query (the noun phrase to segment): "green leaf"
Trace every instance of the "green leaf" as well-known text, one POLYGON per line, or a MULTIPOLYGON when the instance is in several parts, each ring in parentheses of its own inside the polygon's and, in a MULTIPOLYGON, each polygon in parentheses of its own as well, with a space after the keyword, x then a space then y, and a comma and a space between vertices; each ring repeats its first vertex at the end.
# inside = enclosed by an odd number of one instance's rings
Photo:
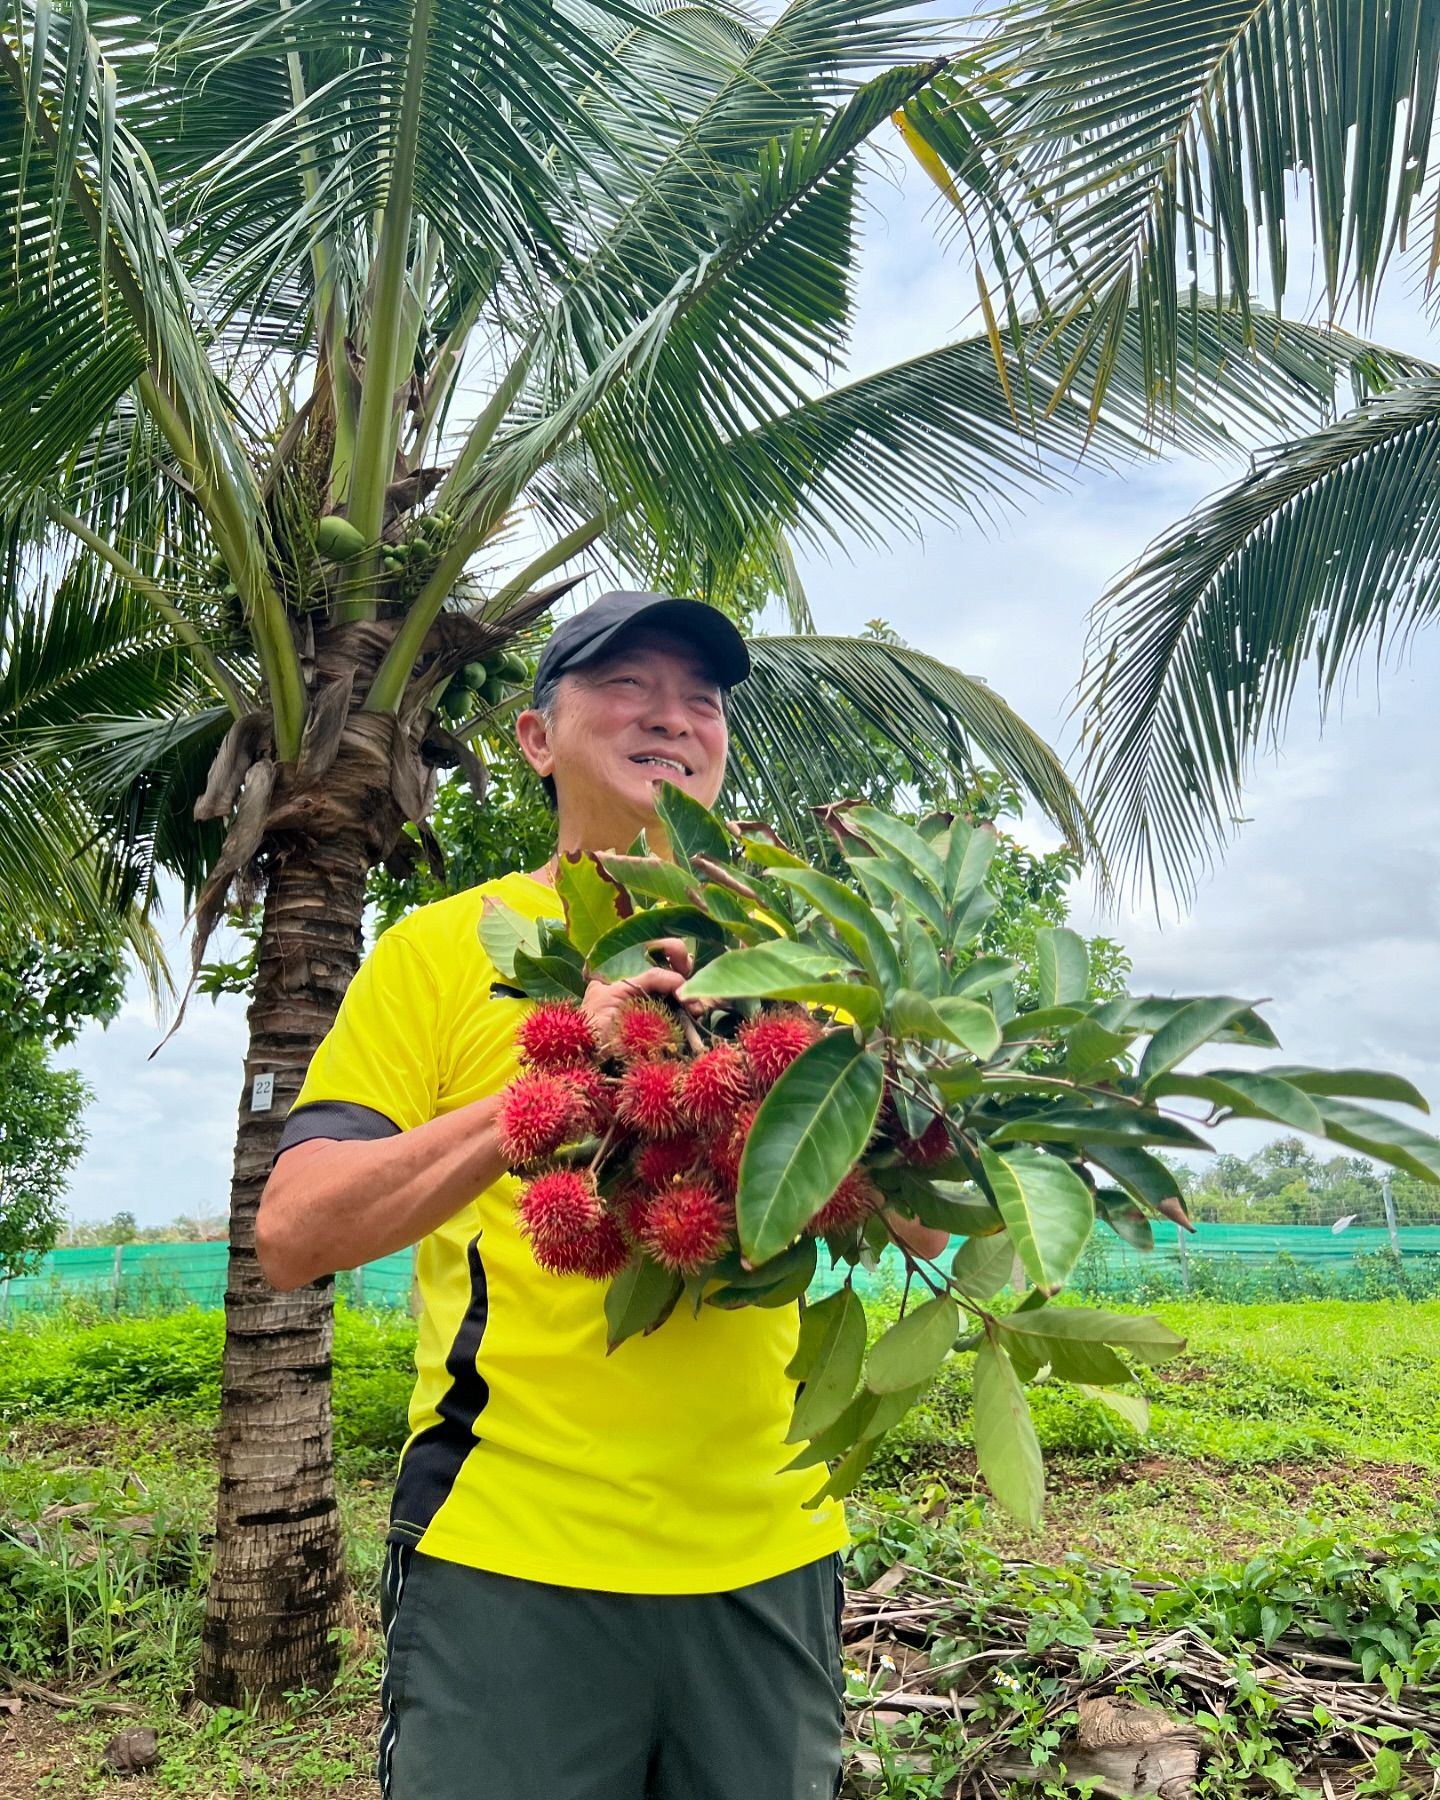
POLYGON ((823 1205, 861 1155, 875 1125, 883 1087, 884 1065, 846 1033, 831 1033, 808 1048, 785 1071, 762 1101, 748 1136, 740 1168, 736 1206, 740 1242, 747 1259, 760 1264, 790 1243, 823 1205))
POLYGON ((948 1232, 953 1236, 983 1235, 1000 1229, 1000 1220, 995 1210, 980 1190, 970 1185, 939 1179, 916 1168, 899 1165, 893 1167, 872 1169, 871 1174, 890 1204, 897 1205, 922 1223, 948 1232))
POLYGON ((743 824, 732 828, 748 859, 763 868, 774 869, 784 868, 803 869, 809 866, 802 858, 796 855, 772 836, 767 838, 758 835, 758 830, 747 830, 743 824))
POLYGON ((1106 1143, 1086 1150, 1086 1160, 1104 1169, 1129 1192, 1153 1210, 1159 1210, 1162 1200, 1182 1198, 1176 1177, 1162 1161, 1145 1150, 1106 1143))
POLYGON ((1196 998, 1183 1005, 1155 1031, 1141 1061, 1138 1077, 1143 1087, 1158 1076, 1167 1072, 1196 1050, 1233 1026, 1253 1009, 1248 1003, 1229 997, 1196 998))
POLYGON ((896 859, 911 870, 930 888, 937 899, 943 901, 946 887, 945 868, 936 852, 915 829, 903 821, 869 806, 862 805, 848 810, 845 822, 869 841, 872 846, 891 853, 889 858, 882 856, 882 861, 896 859))
POLYGON ((1030 1009, 1016 1014, 1007 1021, 1003 1030, 1004 1041, 1008 1043, 1054 1038, 1061 1032, 1087 1020, 1087 1014, 1080 1008, 1066 1006, 1030 1009))
MULTIPOLYGON (((1428 1113, 1430 1109, 1425 1097, 1411 1083, 1396 1075, 1360 1069, 1320 1070, 1301 1067, 1279 1066, 1266 1071, 1270 1076, 1285 1080, 1308 1094, 1352 1098, 1372 1099, 1408 1105, 1428 1113)), ((1232 1079, 1232 1071, 1218 1070, 1213 1073, 1221 1079, 1232 1079)))
POLYGON ((851 870, 861 882, 872 902, 903 918, 907 910, 924 919, 948 942, 946 913, 940 899, 909 865, 886 858, 852 855, 847 858, 851 870))
POLYGON ((889 934, 869 905, 832 877, 813 870, 777 869, 770 879, 793 887, 830 922, 839 936, 884 995, 892 994, 902 981, 900 962, 889 934))
POLYGON ((975 939, 988 921, 996 913, 999 904, 997 896, 987 888, 974 891, 952 914, 949 922, 948 943, 952 952, 957 954, 975 939))
POLYGON ((1002 957, 984 956, 955 969, 951 976, 950 991, 956 997, 989 992, 999 985, 1013 982, 1020 972, 1017 964, 1002 957))
MULTIPOLYGON (((1132 1372, 1107 1344, 1034 1331, 1013 1331, 1009 1318, 1000 1318, 996 1322, 1001 1334, 1008 1333, 1007 1347, 1017 1373, 1022 1380, 1031 1380, 1046 1366, 1057 1379, 1100 1387, 1121 1386, 1133 1380, 1132 1372)), ((1018 1315, 1024 1322, 1043 1321, 1052 1309, 1046 1308, 1036 1313, 1018 1315)))
POLYGON ((602 867, 623 885, 628 893, 640 895, 674 905, 694 905, 694 877, 675 864, 657 857, 601 854, 598 859, 602 867))
POLYGON ((622 895, 613 878, 606 876, 594 857, 584 853, 566 853, 559 858, 556 876, 556 891, 563 904, 569 937, 582 956, 588 955, 593 945, 620 922, 622 895))
POLYGON ((1004 1157, 982 1146, 981 1155, 986 1177, 1023 1267, 1034 1285, 1046 1293, 1058 1292, 1074 1268, 1093 1227, 1094 1211, 1090 1189, 1067 1164, 1042 1152, 1021 1148, 1004 1157))
POLYGON ((932 1384, 927 1381, 891 1394, 877 1395, 864 1388, 859 1392, 834 1423, 803 1446, 785 1467, 787 1471, 816 1465, 843 1456, 853 1445, 879 1436, 896 1424, 932 1384))
POLYGON ((1035 933, 1038 996, 1040 1008, 1082 1004, 1087 997, 1089 989, 1089 954, 1083 938, 1068 927, 1040 928, 1035 933))
POLYGON ((842 950, 819 949, 783 939, 769 943, 739 948, 715 959, 690 977, 683 991, 684 998, 720 999, 777 997, 778 989, 825 982, 828 978, 849 972, 850 966, 842 950))
POLYGON ((651 964, 644 948, 657 939, 665 937, 703 937, 723 942, 723 929, 705 913, 692 906, 667 906, 644 909, 634 913, 608 930, 590 946, 587 952, 587 965, 592 975, 610 980, 639 973, 651 964))
POLYGON ((802 1504, 805 1509, 813 1509, 829 1499, 842 1499, 855 1489, 878 1449, 881 1438, 873 1437, 862 1440, 843 1457, 825 1483, 802 1504))
POLYGON ((812 1438, 837 1419, 849 1403, 859 1383, 865 1352, 866 1330, 863 1306, 853 1289, 845 1287, 806 1310, 802 1323, 802 1348, 805 1352, 803 1380, 785 1442, 793 1443, 812 1438))
POLYGON ((975 827, 957 818, 951 826, 945 856, 944 887, 948 907, 956 911, 982 886, 998 846, 998 834, 993 827, 975 827))
POLYGON ((1118 1189, 1103 1188, 1097 1190, 1095 1197, 1097 1216, 1125 1242, 1140 1252, 1147 1253, 1154 1249, 1154 1234, 1150 1218, 1136 1203, 1130 1194, 1118 1189))
POLYGON ((1009 1283, 1014 1269, 1015 1250, 1007 1232, 1003 1230, 989 1235, 968 1237, 957 1249, 951 1263, 951 1277, 955 1287, 965 1297, 979 1301, 990 1300, 1009 1283))
POLYGON ((744 1273, 755 1276, 768 1275, 768 1280, 746 1280, 730 1283, 706 1295, 706 1303, 724 1310, 736 1309, 745 1305, 775 1308, 795 1302, 806 1292, 814 1278, 817 1260, 816 1240, 807 1236, 759 1268, 744 1273))
POLYGON ((513 953, 513 972, 515 981, 530 999, 543 1000, 583 998, 586 985, 582 971, 566 959, 558 956, 533 956, 521 947, 513 953))
POLYGON ((1269 1119, 1314 1136, 1324 1136, 1324 1123, 1313 1101, 1299 1088, 1271 1073, 1234 1072, 1222 1076, 1217 1072, 1186 1076, 1173 1071, 1156 1078, 1149 1086, 1148 1095, 1153 1101, 1174 1095, 1203 1099, 1243 1117, 1269 1119))
POLYGON ((484 951, 499 975, 508 983, 516 980, 514 957, 517 949, 523 948, 533 955, 538 955, 540 950, 539 923, 497 900, 485 898, 477 931, 484 951))
POLYGON ((608 1331, 608 1352, 612 1352, 626 1339, 638 1333, 646 1333, 663 1323, 677 1302, 683 1287, 682 1279, 643 1255, 636 1255, 610 1283, 606 1293, 604 1308, 608 1331))
POLYGON ((1023 1525, 1033 1528, 1039 1524, 1044 1495, 1044 1476, 1040 1449, 1024 1392, 1006 1353, 987 1335, 977 1351, 973 1380, 973 1425, 979 1469, 996 1501, 1023 1525))
POLYGON ((1132 1041, 1132 1034, 1108 1030, 1087 1016, 1064 1033, 1067 1074, 1073 1079, 1082 1080, 1093 1071, 1111 1063, 1121 1056, 1132 1041))
POLYGON ((689 868, 697 857, 705 857, 724 863, 729 863, 733 841, 720 819, 682 789, 670 782, 661 782, 657 788, 655 808, 664 826, 671 851, 677 862, 689 868))
POLYGON ((1316 1105, 1324 1120, 1326 1137, 1409 1173, 1428 1183, 1440 1184, 1440 1140, 1404 1122, 1336 1097, 1315 1096, 1316 1105))
POLYGON ((992 1143, 1024 1141, 1072 1143, 1082 1147, 1091 1144, 1156 1144, 1185 1148, 1209 1149, 1208 1143, 1186 1124, 1150 1109, 1115 1103, 1087 1107, 1059 1105, 1026 1115, 1008 1116, 1003 1124, 990 1134, 992 1143))
POLYGON ((899 921, 901 959, 907 984, 931 1000, 939 999, 947 991, 947 973, 942 963, 936 943, 923 921, 912 913, 904 912, 899 921))
POLYGON ((892 1032, 898 1036, 928 1040, 944 1039, 984 1060, 993 1054, 1000 1044, 1000 1028, 989 1008, 976 1001, 943 997, 932 1002, 913 989, 903 988, 895 995, 889 1009, 889 1023, 892 1032))
POLYGON ((960 1308, 949 1296, 938 1296, 908 1310, 903 1317, 885 1331, 871 1349, 865 1369, 865 1385, 874 1393, 889 1394, 927 1382, 948 1356, 960 1328, 960 1308))
POLYGON ((1141 1436, 1150 1429, 1150 1409, 1148 1400, 1141 1392, 1123 1391, 1114 1388, 1090 1386, 1082 1383, 1077 1385, 1078 1391, 1105 1407, 1141 1436))
POLYGON ((1151 1364, 1167 1360, 1185 1349, 1185 1339, 1160 1321, 1147 1315, 1116 1314, 1086 1307, 1063 1305, 1046 1306, 1008 1314, 1003 1322, 1006 1329, 1018 1333, 1121 1347, 1139 1360, 1151 1364))

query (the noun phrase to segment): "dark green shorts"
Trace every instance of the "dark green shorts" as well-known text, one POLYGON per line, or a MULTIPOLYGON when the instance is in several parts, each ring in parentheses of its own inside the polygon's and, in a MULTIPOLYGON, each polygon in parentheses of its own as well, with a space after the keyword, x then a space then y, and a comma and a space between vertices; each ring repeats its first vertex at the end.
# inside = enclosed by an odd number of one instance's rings
POLYGON ((839 1785, 843 1704, 840 1617, 844 1589, 835 1554, 768 1580, 719 1594, 674 1596, 616 1594, 548 1585, 471 1569, 390 1545, 381 1586, 386 1659, 378 1775, 384 1800, 831 1800, 839 1785))

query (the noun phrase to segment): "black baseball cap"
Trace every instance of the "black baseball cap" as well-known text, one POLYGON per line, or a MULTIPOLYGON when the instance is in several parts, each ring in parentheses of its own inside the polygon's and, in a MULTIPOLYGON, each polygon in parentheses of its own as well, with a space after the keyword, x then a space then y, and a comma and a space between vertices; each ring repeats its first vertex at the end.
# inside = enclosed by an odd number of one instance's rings
POLYGON ((704 656, 712 675, 723 688, 730 689, 749 676, 751 665, 746 644, 732 621, 711 605, 658 593, 618 591, 607 593, 556 627, 540 656, 534 680, 534 697, 540 703, 564 673, 600 658, 628 631, 639 626, 667 631, 695 645, 704 656))

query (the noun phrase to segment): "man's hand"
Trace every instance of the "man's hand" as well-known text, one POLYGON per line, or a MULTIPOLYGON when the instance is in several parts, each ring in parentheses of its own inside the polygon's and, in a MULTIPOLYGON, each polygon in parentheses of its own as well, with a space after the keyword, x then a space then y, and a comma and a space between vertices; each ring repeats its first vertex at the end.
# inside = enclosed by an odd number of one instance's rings
MULTIPOLYGON (((664 955, 666 966, 657 966, 632 977, 610 982, 590 980, 581 1003, 581 1009, 590 1022, 598 1042, 605 1051, 611 1048, 617 1019, 622 1009, 631 1001, 646 996, 658 999, 672 998, 693 969, 692 959, 682 940, 672 938, 657 939, 646 948, 664 955)), ((693 1016, 703 1009, 700 1002, 680 1002, 693 1016)))

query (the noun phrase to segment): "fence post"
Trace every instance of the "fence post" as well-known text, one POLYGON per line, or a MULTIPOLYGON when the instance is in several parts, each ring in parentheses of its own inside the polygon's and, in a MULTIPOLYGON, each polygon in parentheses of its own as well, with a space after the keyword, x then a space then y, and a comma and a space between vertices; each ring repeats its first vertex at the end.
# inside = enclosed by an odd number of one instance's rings
POLYGON ((124 1245, 117 1243, 114 1247, 112 1263, 112 1309, 118 1312, 120 1307, 123 1253, 124 1245))
POLYGON ((411 1274, 409 1300, 409 1310, 412 1317, 418 1319, 423 1308, 418 1275, 418 1257, 419 1247, 418 1243, 412 1247, 411 1260, 411 1274))
POLYGON ((1191 1289, 1188 1243, 1185 1231, 1177 1224, 1176 1229, 1180 1263, 1181 1267, 1183 1291, 1188 1295, 1191 1289))
POLYGON ((358 1308, 364 1304, 365 1283, 365 1265, 358 1265, 354 1271, 352 1304, 358 1308))
POLYGON ((1392 1195, 1391 1177, 1388 1171, 1382 1176, 1382 1196, 1386 1221, 1393 1253, 1398 1261, 1402 1255, 1398 1231, 1398 1223, 1392 1195))
POLYGON ((0 1325, 8 1325, 11 1277, 7 1274, 0 1278, 0 1325))

